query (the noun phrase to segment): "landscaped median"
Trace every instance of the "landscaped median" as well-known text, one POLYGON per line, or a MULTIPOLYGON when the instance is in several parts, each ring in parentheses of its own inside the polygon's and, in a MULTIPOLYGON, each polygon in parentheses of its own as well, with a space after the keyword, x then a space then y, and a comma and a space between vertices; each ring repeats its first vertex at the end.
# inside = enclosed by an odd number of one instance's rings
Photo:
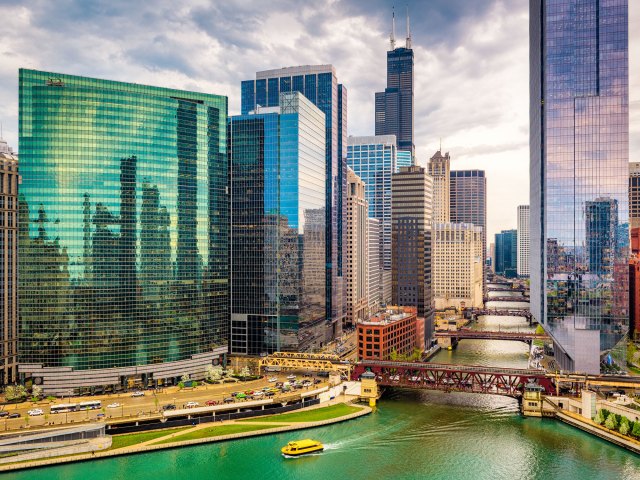
POLYGON ((108 449, 91 455, 87 454, 53 458, 44 460, 3 465, 0 471, 20 469, 129 454, 190 445, 230 440, 254 436, 323 426, 344 421, 371 413, 371 408, 364 406, 356 406, 340 403, 329 406, 316 407, 291 413, 268 416, 250 419, 223 422, 219 424, 201 424, 196 426, 127 434, 113 436, 112 446, 108 449))

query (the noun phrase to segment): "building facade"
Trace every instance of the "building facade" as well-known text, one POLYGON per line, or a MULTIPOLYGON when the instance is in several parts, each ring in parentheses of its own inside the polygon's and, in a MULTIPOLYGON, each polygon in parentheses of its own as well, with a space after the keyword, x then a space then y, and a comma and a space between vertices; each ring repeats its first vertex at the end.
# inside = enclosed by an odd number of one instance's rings
POLYGON ((363 360, 388 360, 395 359, 399 356, 411 356, 415 350, 424 350, 424 320, 418 317, 415 307, 405 307, 389 306, 386 310, 382 310, 366 320, 359 321, 357 325, 358 345, 358 359, 363 360))
POLYGON ((432 251, 433 247, 432 236, 432 209, 433 181, 424 168, 417 166, 401 167, 400 171, 392 176, 392 301, 396 305, 417 307, 418 316, 425 318, 425 344, 430 344, 433 332, 434 309, 432 267, 432 251))
POLYGON ((21 178, 18 172, 18 157, 0 136, 0 242, 0 267, 1 275, 0 280, 2 287, 0 298, 0 386, 15 383, 17 379, 18 315, 18 191, 21 178))
MULTIPOLYGON (((408 16, 407 17, 407 35, 405 47, 395 47, 395 31, 391 36, 391 50, 387 52, 387 85, 384 92, 375 92, 375 135, 394 135, 397 140, 398 150, 409 152, 411 159, 415 158, 415 147, 413 139, 414 129, 413 125, 414 113, 414 55, 412 50, 408 16)), ((393 29, 395 30, 395 17, 393 29)))
POLYGON ((368 288, 369 312, 374 312, 378 310, 383 302, 382 289, 382 276, 383 272, 382 265, 382 259, 380 246, 381 240, 380 220, 368 216, 368 260, 369 264, 368 269, 369 275, 368 288))
POLYGON ((517 207, 517 275, 520 277, 529 277, 529 266, 530 244, 529 228, 530 210, 528 205, 522 205, 517 207))
POLYGON ((531 0, 530 5, 530 86, 531 274, 531 312, 553 338, 555 359, 562 370, 595 373, 626 369, 625 346, 628 328, 629 191, 628 4, 627 0, 531 0), (606 238, 605 231, 610 232, 614 238, 606 238))
POLYGON ((450 207, 449 214, 451 223, 467 223, 482 227, 483 251, 483 262, 486 262, 487 238, 486 240, 487 204, 487 187, 485 171, 481 170, 450 171, 450 207))
POLYGON ((483 276, 482 253, 482 228, 471 224, 460 224, 447 223, 434 225, 433 260, 433 278, 435 305, 436 310, 443 310, 448 307, 453 307, 459 309, 472 307, 477 308, 482 307, 483 301, 483 291, 482 280, 483 276))
POLYGON ((439 223, 446 223, 450 222, 450 200, 451 194, 450 185, 450 157, 448 152, 443 156, 439 149, 431 158, 428 164, 428 173, 433 179, 433 212, 434 222, 439 223))
POLYGON ((640 227, 640 162, 629 162, 629 225, 631 229, 640 227))
POLYGON ((364 182, 349 168, 347 174, 347 256, 346 260, 347 270, 346 274, 347 288, 347 323, 351 326, 355 326, 356 322, 367 317, 369 312, 369 260, 368 256, 369 250, 369 240, 368 203, 366 199, 364 182))
POLYGON ((514 229, 510 230, 505 230, 495 235, 495 273, 508 278, 515 278, 517 274, 518 242, 518 234, 517 230, 514 229))
POLYGON ((346 295, 343 258, 346 229, 346 174, 347 90, 345 86, 338 83, 335 68, 331 65, 304 65, 257 72, 255 80, 241 81, 241 113, 246 114, 259 107, 272 107, 278 105, 280 93, 300 92, 325 114, 326 128, 326 234, 326 301, 327 327, 326 340, 329 341, 338 335, 346 314, 346 295))
POLYGON ((278 351, 306 351, 321 347, 325 339, 325 171, 325 115, 299 92, 280 93, 279 107, 267 107, 256 113, 229 118, 227 130, 229 167, 231 241, 230 245, 230 353, 246 355, 269 354, 278 351))
POLYGON ((391 302, 391 264, 392 242, 391 207, 392 188, 391 190, 392 175, 397 171, 397 159, 396 138, 392 135, 348 137, 348 165, 365 183, 365 192, 369 207, 369 216, 380 220, 381 236, 380 246, 382 259, 382 301, 391 302))
POLYGON ((40 384, 46 393, 69 394, 106 387, 176 384, 183 374, 202 379, 207 366, 218 362, 227 351, 228 329, 228 212, 226 142, 227 97, 21 69, 19 79, 21 187, 19 209, 19 373, 22 380, 40 384))
POLYGON ((630 312, 629 316, 630 320, 629 324, 630 336, 636 341, 640 340, 640 227, 631 228, 631 254, 629 264, 629 304, 630 312))

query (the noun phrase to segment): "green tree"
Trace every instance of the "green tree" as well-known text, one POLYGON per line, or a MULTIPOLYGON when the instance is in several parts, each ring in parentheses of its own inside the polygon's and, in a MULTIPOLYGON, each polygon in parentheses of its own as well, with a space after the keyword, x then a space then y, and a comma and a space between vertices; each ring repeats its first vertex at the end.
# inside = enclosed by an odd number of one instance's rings
POLYGON ((605 420, 602 410, 599 410, 593 420, 596 424, 601 425, 605 420))
MULTIPOLYGON (((628 435, 630 427, 630 426, 627 420, 627 422, 622 421, 619 427, 619 432, 623 435, 628 435)), ((626 419, 626 417, 622 417, 625 419, 626 419)))
POLYGON ((633 426, 632 430, 631 431, 631 435, 637 438, 640 438, 640 422, 636 421, 633 426))
POLYGON ((605 427, 611 430, 615 430, 617 427, 617 422, 614 414, 609 414, 605 422, 605 427))
POLYGON ((396 349, 395 348, 390 352, 390 356, 389 357, 391 361, 396 361, 398 358, 398 353, 396 349))

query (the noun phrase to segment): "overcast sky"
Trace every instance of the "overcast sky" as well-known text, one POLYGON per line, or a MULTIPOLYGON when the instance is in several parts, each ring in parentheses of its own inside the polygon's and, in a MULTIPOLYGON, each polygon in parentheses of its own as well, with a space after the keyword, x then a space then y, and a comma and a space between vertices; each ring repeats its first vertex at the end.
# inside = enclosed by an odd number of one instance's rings
MULTIPOLYGON (((183 0, 169 0, 138 2, 129 0, 39 0, 19 2, 0 0, 0 120, 4 128, 4 138, 17 150, 18 68, 23 67, 227 95, 231 114, 240 113, 240 80, 255 78, 255 71, 294 65, 332 63, 336 67, 339 81, 348 87, 348 130, 350 135, 374 134, 374 92, 384 90, 392 4, 398 4, 396 34, 399 45, 405 41, 405 3, 391 0, 183 0)), ((488 173, 488 242, 498 230, 516 227, 516 206, 529 203, 528 160, 528 0, 409 0, 415 64, 415 140, 419 163, 424 165, 442 142, 443 151, 450 151, 453 169, 480 168, 488 173)), ((630 0, 630 40, 631 160, 640 160, 640 1, 630 0)))

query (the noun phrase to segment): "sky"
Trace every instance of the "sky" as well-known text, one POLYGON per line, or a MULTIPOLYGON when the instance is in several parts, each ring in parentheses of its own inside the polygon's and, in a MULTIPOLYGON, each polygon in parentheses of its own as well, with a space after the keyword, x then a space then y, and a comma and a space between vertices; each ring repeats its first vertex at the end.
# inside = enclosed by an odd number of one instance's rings
MULTIPOLYGON (((5 140, 18 150, 18 71, 21 67, 219 94, 229 96, 229 114, 240 113, 240 80, 255 78, 255 71, 305 64, 334 64, 339 81, 348 88, 348 133, 353 136, 374 134, 374 93, 385 89, 392 6, 396 5, 396 40, 402 46, 406 36, 405 9, 408 2, 415 61, 415 109, 414 132, 418 163, 424 166, 440 146, 451 154, 453 169, 486 169, 488 189, 488 243, 501 229, 516 228, 516 206, 529 203, 529 179, 528 0, 414 0, 399 2, 392 0, 163 0, 140 2, 128 0, 38 0, 16 1, 0 0, 0 120, 5 140)), ((630 161, 640 161, 640 1, 630 0, 630 161)))

